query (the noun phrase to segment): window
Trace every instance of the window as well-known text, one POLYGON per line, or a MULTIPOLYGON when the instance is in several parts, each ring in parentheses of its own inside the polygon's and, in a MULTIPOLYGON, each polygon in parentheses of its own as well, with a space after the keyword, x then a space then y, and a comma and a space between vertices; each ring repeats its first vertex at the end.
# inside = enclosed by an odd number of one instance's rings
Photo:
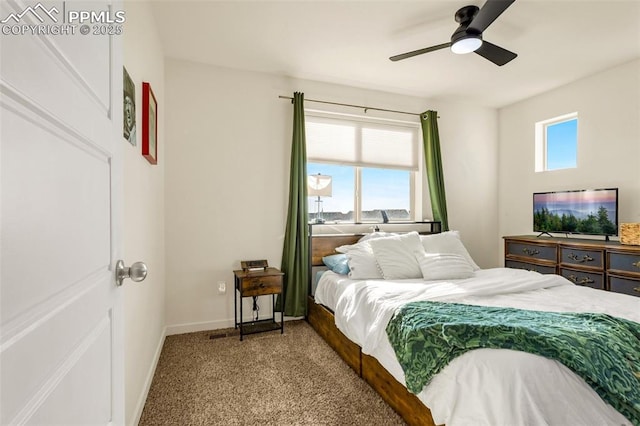
POLYGON ((328 222, 355 222, 354 209, 355 179, 355 167, 330 164, 314 163, 307 163, 307 174, 318 174, 327 175, 332 177, 332 197, 308 197, 308 208, 311 222, 318 217, 318 212, 322 212, 321 217, 328 222))
POLYGON ((360 179, 362 191, 362 195, 361 210, 362 214, 361 221, 365 222, 370 221, 384 221, 383 210, 389 221, 406 221, 412 219, 411 210, 411 200, 412 172, 405 170, 401 170, 378 168, 360 168, 360 179))
POLYGON ((569 114, 536 123, 536 158, 535 171, 538 172, 572 168, 577 168, 577 128, 578 120, 577 113, 569 114))
POLYGON ((345 115, 306 112, 305 123, 307 150, 307 171, 309 175, 316 174, 332 176, 332 197, 308 197, 310 221, 321 219, 327 222, 377 222, 414 220, 416 200, 415 191, 415 176, 418 169, 418 124, 406 122, 368 119, 345 115))

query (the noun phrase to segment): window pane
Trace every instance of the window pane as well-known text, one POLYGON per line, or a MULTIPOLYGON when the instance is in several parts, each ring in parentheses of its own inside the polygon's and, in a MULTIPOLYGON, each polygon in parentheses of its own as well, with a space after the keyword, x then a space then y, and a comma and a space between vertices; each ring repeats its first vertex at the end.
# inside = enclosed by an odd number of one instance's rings
POLYGON ((577 164, 577 119, 573 119, 567 121, 551 124, 546 126, 547 170, 553 170, 569 168, 575 168, 577 164))
POLYGON ((383 210, 390 221, 410 220, 411 192, 410 178, 411 172, 402 170, 385 169, 375 168, 363 168, 361 176, 362 188, 362 221, 366 221, 383 222, 383 210))
POLYGON ((318 197, 308 197, 308 208, 310 221, 314 221, 318 216, 318 211, 321 211, 321 217, 327 222, 333 223, 338 222, 354 222, 354 215, 355 173, 354 167, 315 163, 307 163, 307 171, 309 175, 316 174, 328 175, 332 177, 332 193, 331 197, 320 197, 320 204, 318 204, 318 197))

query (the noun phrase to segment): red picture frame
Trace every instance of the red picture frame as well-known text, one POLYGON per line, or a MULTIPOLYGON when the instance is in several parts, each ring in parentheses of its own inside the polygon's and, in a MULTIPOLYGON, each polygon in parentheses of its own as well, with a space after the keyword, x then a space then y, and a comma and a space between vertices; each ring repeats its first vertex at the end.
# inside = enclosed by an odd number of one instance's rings
POLYGON ((157 146, 158 142, 157 133, 157 102, 149 82, 143 82, 142 87, 142 101, 143 105, 142 116, 142 155, 152 164, 157 164, 157 146))

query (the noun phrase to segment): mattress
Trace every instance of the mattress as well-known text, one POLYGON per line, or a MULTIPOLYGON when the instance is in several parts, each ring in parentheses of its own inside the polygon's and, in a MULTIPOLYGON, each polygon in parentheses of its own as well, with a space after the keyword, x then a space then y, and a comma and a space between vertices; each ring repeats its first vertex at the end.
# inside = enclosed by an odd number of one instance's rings
MULTIPOLYGON (((640 298, 632 297, 574 285, 559 275, 544 275, 534 272, 503 268, 476 271, 475 277, 463 280, 427 281, 420 279, 390 281, 380 280, 352 280, 345 276, 328 271, 320 278, 315 294, 316 303, 324 304, 335 313, 336 326, 351 340, 358 344, 364 353, 373 356, 400 383, 405 384, 404 374, 386 335, 386 325, 397 307, 414 300, 434 300, 490 306, 497 306, 560 312, 603 312, 640 323, 640 298)), ((525 352, 491 349, 476 349, 456 358, 430 381, 417 396, 430 409, 436 424, 459 425, 536 425, 540 424, 623 425, 631 423, 606 402, 583 380, 559 362, 525 352)))

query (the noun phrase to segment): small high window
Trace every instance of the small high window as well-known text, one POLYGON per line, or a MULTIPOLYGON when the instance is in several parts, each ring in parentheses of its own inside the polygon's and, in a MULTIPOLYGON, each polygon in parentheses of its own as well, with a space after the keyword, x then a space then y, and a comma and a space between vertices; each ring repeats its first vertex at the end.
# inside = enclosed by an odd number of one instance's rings
POLYGON ((578 117, 577 112, 569 114, 536 123, 535 133, 536 135, 536 156, 535 171, 538 172, 572 168, 577 168, 577 153, 578 117))

